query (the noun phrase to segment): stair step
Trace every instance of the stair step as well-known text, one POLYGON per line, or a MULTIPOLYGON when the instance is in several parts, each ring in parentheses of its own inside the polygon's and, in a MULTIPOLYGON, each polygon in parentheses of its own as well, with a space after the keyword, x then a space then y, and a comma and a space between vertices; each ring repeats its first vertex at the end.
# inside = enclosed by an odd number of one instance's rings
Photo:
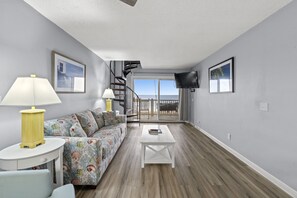
POLYGON ((135 60, 133 61, 124 61, 124 66, 127 67, 131 65, 131 66, 134 65, 141 65, 141 63, 138 59, 137 61, 135 60))
POLYGON ((138 66, 138 64, 129 64, 131 65, 127 65, 124 67, 125 71, 131 70, 137 68, 138 66))
POLYGON ((113 100, 115 101, 124 102, 126 100, 122 99, 114 98, 113 100))
POLYGON ((125 89, 119 88, 112 88, 112 90, 117 91, 125 91, 125 89))
POLYGON ((125 78, 121 76, 117 76, 114 78, 121 80, 126 81, 126 78, 125 78))
POLYGON ((140 123, 140 120, 138 119, 135 119, 131 120, 127 120, 127 123, 140 123))
POLYGON ((131 71, 132 70, 124 70, 122 71, 124 76, 126 77, 131 71))
POLYGON ((127 84, 123 83, 118 83, 114 82, 110 84, 114 85, 125 86, 127 84))
POLYGON ((130 117, 134 117, 138 115, 136 114, 127 114, 128 119, 130 117))

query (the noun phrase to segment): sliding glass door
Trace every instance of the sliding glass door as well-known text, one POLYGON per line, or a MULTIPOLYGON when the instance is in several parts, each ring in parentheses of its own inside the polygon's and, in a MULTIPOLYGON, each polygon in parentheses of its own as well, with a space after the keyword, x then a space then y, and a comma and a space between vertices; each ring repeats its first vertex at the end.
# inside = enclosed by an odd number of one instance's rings
POLYGON ((179 117, 178 115, 179 95, 178 89, 175 88, 175 81, 171 79, 134 79, 134 91, 139 95, 140 99, 140 109, 141 115, 140 117, 142 121, 177 121, 179 117))
MULTIPOLYGON (((154 79, 135 79, 134 82, 134 90, 138 95, 140 98, 140 103, 139 101, 140 109, 140 118, 141 120, 150 121, 154 121, 158 120, 157 108, 158 94, 158 80, 154 79)), ((135 103, 137 102, 136 100, 135 103)))
POLYGON ((159 106, 159 120, 172 121, 177 121, 178 119, 178 114, 179 96, 179 92, 177 88, 176 90, 175 80, 159 80, 160 84, 160 88, 159 99, 160 97, 159 106))

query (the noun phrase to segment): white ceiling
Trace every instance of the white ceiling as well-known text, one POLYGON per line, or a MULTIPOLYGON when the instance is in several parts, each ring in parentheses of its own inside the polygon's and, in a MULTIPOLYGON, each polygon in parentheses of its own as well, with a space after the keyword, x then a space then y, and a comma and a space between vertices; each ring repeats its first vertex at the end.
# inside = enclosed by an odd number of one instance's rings
POLYGON ((24 0, 30 5, 47 18, 56 24, 99 56, 105 60, 140 60, 143 68, 150 69, 158 68, 165 69, 178 69, 189 68, 195 65, 269 16, 292 0, 138 0, 135 7, 131 7, 118 0, 24 0))

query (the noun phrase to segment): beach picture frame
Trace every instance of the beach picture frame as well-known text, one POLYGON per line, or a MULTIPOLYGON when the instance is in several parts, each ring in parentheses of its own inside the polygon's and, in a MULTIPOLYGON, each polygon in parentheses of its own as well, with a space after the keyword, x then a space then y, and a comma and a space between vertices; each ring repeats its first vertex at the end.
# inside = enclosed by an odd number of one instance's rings
POLYGON ((54 51, 52 53, 53 76, 53 86, 55 91, 59 93, 85 93, 86 91, 86 65, 66 56, 54 51))
POLYGON ((228 59, 209 68, 209 92, 212 93, 230 93, 234 92, 234 57, 232 57, 228 59))

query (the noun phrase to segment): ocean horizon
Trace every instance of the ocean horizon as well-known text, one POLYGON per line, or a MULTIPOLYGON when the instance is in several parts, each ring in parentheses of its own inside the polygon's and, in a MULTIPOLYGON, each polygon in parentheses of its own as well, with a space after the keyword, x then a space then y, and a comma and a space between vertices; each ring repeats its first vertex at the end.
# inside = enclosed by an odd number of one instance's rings
MULTIPOLYGON (((178 100, 179 96, 178 98, 178 95, 161 95, 160 98, 160 100, 178 100)), ((138 96, 142 99, 157 99, 157 95, 140 95, 138 96)))

